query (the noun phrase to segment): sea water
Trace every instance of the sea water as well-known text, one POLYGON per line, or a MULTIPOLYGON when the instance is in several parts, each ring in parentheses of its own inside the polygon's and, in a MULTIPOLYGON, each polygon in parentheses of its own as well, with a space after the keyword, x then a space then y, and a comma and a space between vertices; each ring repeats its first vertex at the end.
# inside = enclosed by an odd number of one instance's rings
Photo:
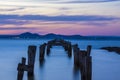
MULTIPOLYGON (((35 61, 34 80, 81 80, 80 78, 81 76, 79 71, 75 72, 73 62, 73 57, 71 58, 69 58, 64 50, 61 46, 54 46, 51 50, 50 56, 46 56, 44 65, 41 66, 39 63, 39 46, 45 42, 49 41, 47 40, 0 40, 0 80, 17 80, 17 67, 19 62, 21 62, 21 58, 23 57, 27 58, 27 54, 28 46, 31 45, 36 45, 37 47, 36 57, 35 61)), ((99 40, 94 41, 92 40, 68 40, 72 42, 72 44, 78 44, 79 48, 85 50, 87 46, 88 45, 92 45, 92 49, 91 53, 92 59, 92 80, 120 80, 120 59, 120 55, 119 55, 114 52, 110 52, 103 50, 99 49, 100 47, 111 46, 116 46, 120 47, 120 41, 111 41, 99 40)), ((24 75, 23 80, 27 80, 27 72, 25 72, 24 75)))

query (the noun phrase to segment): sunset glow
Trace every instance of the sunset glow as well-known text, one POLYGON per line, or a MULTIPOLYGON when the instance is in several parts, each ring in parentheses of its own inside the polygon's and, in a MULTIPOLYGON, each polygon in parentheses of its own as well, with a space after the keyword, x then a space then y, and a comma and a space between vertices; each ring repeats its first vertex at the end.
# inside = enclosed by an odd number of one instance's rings
POLYGON ((45 34, 52 33, 68 35, 72 35, 76 34, 88 36, 89 35, 117 36, 120 36, 120 9, 120 0, 76 0, 65 0, 57 1, 51 0, 53 1, 45 0, 47 1, 41 0, 34 0, 36 1, 30 0, 23 1, 15 0, 3 0, 5 1, 0 1, 0 34, 19 34, 25 32, 29 32, 41 34, 45 34))

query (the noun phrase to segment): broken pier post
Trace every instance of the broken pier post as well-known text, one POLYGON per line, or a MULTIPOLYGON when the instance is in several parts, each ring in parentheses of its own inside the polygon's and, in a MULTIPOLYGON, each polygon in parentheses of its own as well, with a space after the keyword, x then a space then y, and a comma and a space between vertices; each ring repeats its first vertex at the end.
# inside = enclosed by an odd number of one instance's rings
POLYGON ((39 48, 39 59, 40 63, 42 61, 44 61, 45 52, 46 44, 45 42, 44 44, 42 44, 39 48))
POLYGON ((90 56, 91 50, 91 45, 88 45, 87 50, 87 56, 90 56))
POLYGON ((90 56, 86 57, 86 72, 87 70, 86 75, 87 80, 92 80, 92 58, 93 57, 90 56))
POLYGON ((50 53, 51 44, 49 42, 47 45, 47 55, 51 54, 50 53))
POLYGON ((34 66, 35 60, 36 50, 36 46, 32 46, 34 45, 28 47, 28 76, 32 76, 34 73, 34 66))
POLYGON ((73 46, 74 58, 74 65, 75 67, 79 67, 79 49, 77 44, 73 46))
POLYGON ((17 69, 18 71, 17 80, 23 80, 23 77, 25 69, 26 58, 23 57, 22 60, 22 62, 18 64, 18 68, 17 69))
POLYGON ((90 55, 91 50, 91 46, 90 45, 87 47, 87 51, 80 51, 82 55, 82 65, 81 68, 82 66, 81 71, 81 80, 92 80, 92 57, 90 55))
POLYGON ((72 46, 70 42, 68 45, 68 56, 71 57, 72 55, 72 46))

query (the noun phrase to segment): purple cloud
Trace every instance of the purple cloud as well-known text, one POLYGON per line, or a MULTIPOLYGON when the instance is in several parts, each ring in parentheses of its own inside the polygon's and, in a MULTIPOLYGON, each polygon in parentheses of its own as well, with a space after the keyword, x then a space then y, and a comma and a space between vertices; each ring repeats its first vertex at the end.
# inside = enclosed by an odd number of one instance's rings
POLYGON ((16 24, 23 24, 27 22, 29 21, 27 20, 34 20, 49 21, 109 21, 116 20, 120 20, 120 18, 117 17, 103 16, 91 15, 93 16, 89 15, 79 15, 69 16, 65 15, 57 16, 51 16, 37 15, 26 15, 22 16, 16 15, 0 15, 0 22, 1 24, 8 23, 13 23, 13 25, 15 21, 15 23, 16 24), (24 20, 26 21, 16 22, 15 20, 24 20), (14 20, 14 21, 9 21, 10 20, 14 20))
POLYGON ((0 24, 2 25, 7 24, 12 24, 23 25, 27 23, 29 23, 29 21, 16 19, 10 19, 12 20, 8 19, 2 19, 4 20, 0 20, 0 24))
POLYGON ((21 30, 21 29, 26 30, 29 29, 27 30, 34 29, 36 28, 32 28, 22 27, 10 27, 8 28, 0 28, 0 30, 21 30))

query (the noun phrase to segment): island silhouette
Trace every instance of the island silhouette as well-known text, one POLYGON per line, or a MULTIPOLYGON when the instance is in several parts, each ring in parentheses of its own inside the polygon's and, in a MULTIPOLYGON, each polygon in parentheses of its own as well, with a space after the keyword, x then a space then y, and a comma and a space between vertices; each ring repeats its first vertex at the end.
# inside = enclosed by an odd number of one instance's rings
POLYGON ((22 33, 18 35, 0 35, 0 39, 74 39, 87 40, 120 40, 120 36, 88 36, 74 35, 64 35, 51 33, 43 35, 40 35, 36 33, 24 32, 26 33, 22 33))

